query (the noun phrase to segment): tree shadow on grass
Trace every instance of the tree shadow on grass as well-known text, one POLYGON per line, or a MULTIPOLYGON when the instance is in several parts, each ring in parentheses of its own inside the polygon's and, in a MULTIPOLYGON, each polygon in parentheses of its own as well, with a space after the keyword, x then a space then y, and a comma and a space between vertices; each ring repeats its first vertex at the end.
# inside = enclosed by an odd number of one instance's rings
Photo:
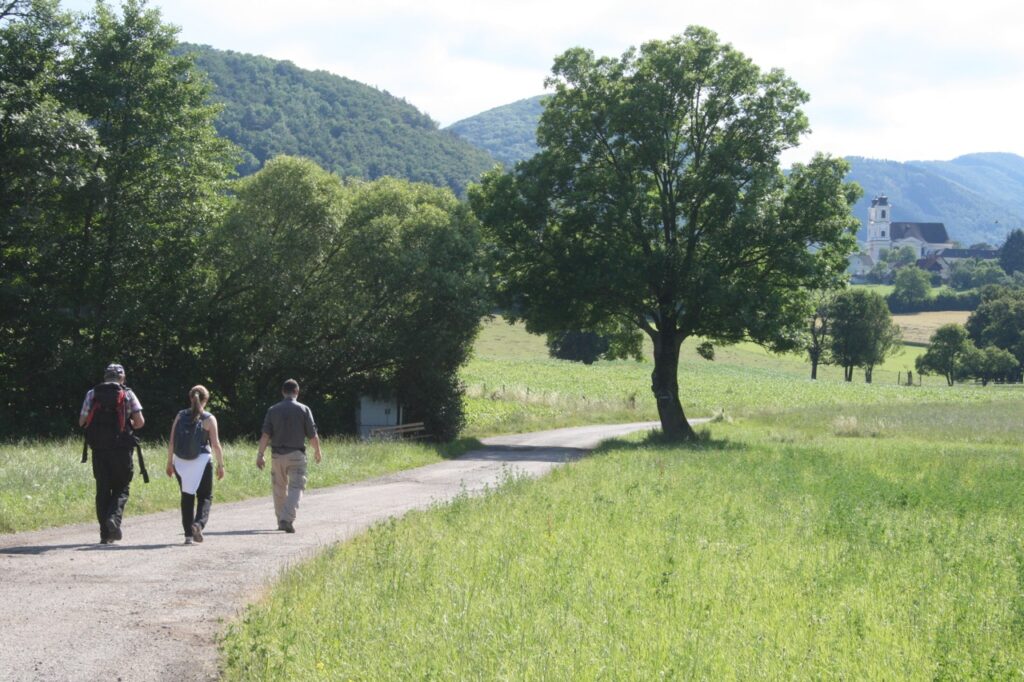
POLYGON ((612 450, 619 451, 655 450, 664 451, 681 451, 705 453, 738 451, 748 449, 744 444, 731 441, 726 438, 712 438, 709 431, 700 429, 697 433, 697 439, 690 441, 673 440, 667 437, 660 431, 649 431, 641 439, 610 439, 602 442, 594 452, 599 455, 612 450))
POLYGON ((587 449, 567 447, 508 445, 490 445, 478 450, 472 451, 464 455, 460 459, 472 461, 523 462, 548 462, 559 463, 578 460, 592 452, 587 449))

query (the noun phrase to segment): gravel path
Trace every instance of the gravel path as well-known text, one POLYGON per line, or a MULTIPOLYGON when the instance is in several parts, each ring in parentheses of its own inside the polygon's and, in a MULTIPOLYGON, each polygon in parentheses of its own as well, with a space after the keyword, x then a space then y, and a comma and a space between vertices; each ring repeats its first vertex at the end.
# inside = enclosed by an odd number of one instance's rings
POLYGON ((449 499, 463 491, 475 492, 496 484, 511 469, 534 477, 582 454, 605 439, 657 426, 650 423, 582 427, 485 439, 486 447, 456 459, 344 486, 306 491, 292 535, 277 531, 272 502, 269 497, 228 504, 214 504, 204 544, 183 547, 178 511, 132 517, 129 500, 122 543, 100 547, 95 523, 0 536, 0 680, 209 680, 217 678, 217 637, 227 623, 274 581, 281 571, 330 545, 354 536, 380 520, 449 499))

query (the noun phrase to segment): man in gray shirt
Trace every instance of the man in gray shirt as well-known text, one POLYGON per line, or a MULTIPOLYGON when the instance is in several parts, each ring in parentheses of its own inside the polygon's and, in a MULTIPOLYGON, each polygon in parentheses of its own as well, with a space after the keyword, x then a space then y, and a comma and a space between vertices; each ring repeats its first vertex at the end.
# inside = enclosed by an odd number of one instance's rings
POLYGON ((293 524, 307 479, 307 466, 305 444, 307 437, 315 450, 315 462, 320 463, 322 458, 321 447, 311 409, 298 401, 299 385, 295 380, 289 379, 282 386, 283 400, 269 408, 264 419, 256 464, 263 471, 265 464, 264 453, 269 443, 272 450, 272 464, 271 471, 274 503, 279 529, 291 534, 295 532, 293 524))

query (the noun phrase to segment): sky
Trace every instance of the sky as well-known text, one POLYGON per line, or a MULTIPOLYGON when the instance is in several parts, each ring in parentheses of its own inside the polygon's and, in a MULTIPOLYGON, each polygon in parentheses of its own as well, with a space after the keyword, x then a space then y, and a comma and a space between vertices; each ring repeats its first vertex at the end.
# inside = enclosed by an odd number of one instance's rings
MULTIPOLYGON (((813 129, 798 149, 786 152, 783 162, 806 161, 815 151, 895 160, 950 159, 966 153, 1000 151, 1024 155, 1024 4, 1016 0, 975 0, 968 2, 901 0, 614 0, 521 0, 517 2, 478 0, 286 0, 150 0, 168 22, 180 27, 180 40, 291 61, 305 69, 322 69, 371 85, 407 100, 444 126, 494 107, 542 93, 554 57, 571 47, 584 46, 599 55, 615 56, 648 40, 669 38, 693 24, 707 26, 764 69, 781 68, 811 95, 805 109, 813 129)), ((62 0, 65 8, 83 11, 93 7, 93 0, 62 0)))

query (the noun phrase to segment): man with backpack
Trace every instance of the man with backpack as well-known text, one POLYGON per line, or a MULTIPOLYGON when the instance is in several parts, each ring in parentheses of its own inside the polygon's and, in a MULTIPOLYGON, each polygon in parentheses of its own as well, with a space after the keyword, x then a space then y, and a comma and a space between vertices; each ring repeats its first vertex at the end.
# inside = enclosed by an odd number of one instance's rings
MULTIPOLYGON (((87 392, 82 406, 79 423, 85 430, 86 446, 92 449, 93 458, 92 465, 96 486, 95 504, 100 530, 101 544, 109 544, 122 539, 121 523, 133 473, 132 455, 139 443, 132 432, 144 425, 141 403, 131 389, 125 386, 125 370, 120 364, 109 364, 104 371, 103 382, 87 392)), ((145 479, 146 474, 140 451, 140 468, 145 479)), ((88 454, 83 446, 83 463, 88 454)))

